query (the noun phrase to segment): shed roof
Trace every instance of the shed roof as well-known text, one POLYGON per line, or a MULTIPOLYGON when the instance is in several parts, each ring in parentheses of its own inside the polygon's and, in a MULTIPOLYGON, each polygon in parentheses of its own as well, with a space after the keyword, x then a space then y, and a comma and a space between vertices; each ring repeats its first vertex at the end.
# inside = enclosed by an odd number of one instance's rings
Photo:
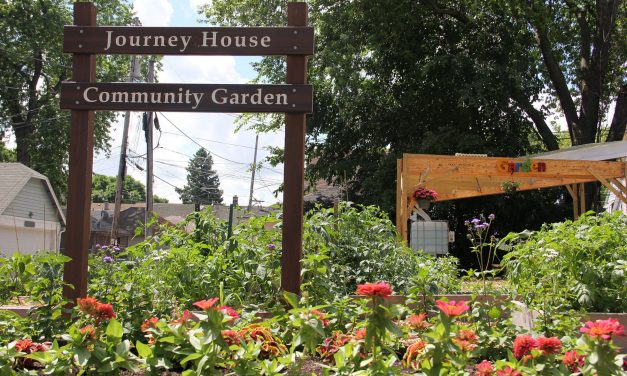
POLYGON ((0 163, 0 193, 0 214, 9 206, 31 178, 39 179, 44 182, 47 191, 57 210, 61 222, 65 225, 65 217, 54 192, 47 177, 44 175, 20 163, 0 163))
POLYGON ((598 161, 613 160, 627 157, 627 140, 619 141, 580 145, 564 149, 531 155, 531 159, 541 159, 570 160, 579 160, 598 161))

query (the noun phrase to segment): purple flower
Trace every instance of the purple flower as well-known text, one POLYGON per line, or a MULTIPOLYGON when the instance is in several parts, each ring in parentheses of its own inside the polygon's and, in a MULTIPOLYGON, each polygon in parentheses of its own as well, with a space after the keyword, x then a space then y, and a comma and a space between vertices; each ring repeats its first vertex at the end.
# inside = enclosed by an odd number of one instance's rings
POLYGON ((101 246, 99 243, 95 245, 96 250, 97 249, 100 249, 101 247, 101 246))
POLYGON ((121 248, 117 246, 116 246, 112 248, 114 249, 113 250, 116 252, 120 252, 121 248))
POLYGON ((491 221, 495 219, 495 214, 490 214, 488 217, 489 220, 491 221))
POLYGON ((477 225, 481 223, 481 220, 478 218, 473 218, 471 221, 472 224, 476 226, 477 225))
POLYGON ((270 250, 275 250, 276 246, 275 244, 271 243, 269 244, 267 244, 267 249, 270 250))
POLYGON ((104 257, 103 260, 104 263, 113 263, 114 261, 113 257, 107 255, 107 256, 104 257))
POLYGON ((110 247, 106 245, 102 245, 104 246, 101 246, 102 251, 103 250, 106 250, 110 247))

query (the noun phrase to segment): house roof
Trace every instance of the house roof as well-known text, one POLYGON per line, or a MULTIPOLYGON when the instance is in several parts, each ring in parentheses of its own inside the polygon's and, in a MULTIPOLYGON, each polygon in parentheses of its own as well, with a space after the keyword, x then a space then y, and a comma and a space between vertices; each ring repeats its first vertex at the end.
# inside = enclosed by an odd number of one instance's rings
POLYGON ((9 206, 31 178, 42 180, 45 184, 46 189, 57 210, 61 222, 65 225, 65 217, 60 205, 47 177, 28 167, 20 163, 0 163, 0 192, 3 192, 0 196, 0 214, 9 206))
POLYGON ((608 142, 600 143, 596 143, 580 145, 564 149, 537 154, 531 156, 532 159, 544 159, 567 160, 583 160, 596 161, 613 160, 627 157, 627 140, 608 142))

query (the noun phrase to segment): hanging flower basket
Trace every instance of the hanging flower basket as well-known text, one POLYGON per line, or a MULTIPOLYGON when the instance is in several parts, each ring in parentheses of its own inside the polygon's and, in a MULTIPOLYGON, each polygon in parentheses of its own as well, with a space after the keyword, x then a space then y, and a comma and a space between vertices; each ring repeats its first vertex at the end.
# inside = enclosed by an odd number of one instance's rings
POLYGON ((410 198, 410 207, 414 207, 416 203, 420 209, 428 209, 433 202, 437 200, 439 194, 435 191, 427 188, 422 187, 418 187, 414 189, 414 190, 410 198))

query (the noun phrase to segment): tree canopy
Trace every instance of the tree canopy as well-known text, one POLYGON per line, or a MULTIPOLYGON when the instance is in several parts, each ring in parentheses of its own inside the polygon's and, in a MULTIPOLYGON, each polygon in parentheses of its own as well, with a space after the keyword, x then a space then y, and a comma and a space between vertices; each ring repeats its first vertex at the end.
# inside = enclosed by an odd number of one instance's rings
POLYGON ((220 182, 217 173, 213 168, 213 162, 212 157, 205 149, 201 148, 196 152, 194 156, 190 161, 187 168, 187 184, 182 188, 177 188, 176 191, 179 195, 183 203, 194 203, 202 205, 212 205, 222 203, 222 190, 220 190, 220 182))
MULTIPOLYGON (((62 112, 59 108, 59 89, 62 81, 71 79, 71 55, 62 53, 63 25, 72 24, 72 1, 68 0, 2 1, 0 12, 0 131, 10 130, 16 138, 16 160, 48 176, 54 189, 63 197, 66 190, 67 168, 69 144, 69 112, 62 112)), ((130 25, 133 17, 131 2, 127 0, 95 0, 98 25, 130 25)), ((97 56, 97 79, 104 82, 125 80, 129 71, 129 57, 119 56, 97 56)), ((109 126, 116 116, 113 112, 97 112, 95 124, 95 149, 100 152, 109 148, 109 126)))
MULTIPOLYGON (((394 206, 395 160, 404 153, 452 154, 456 152, 516 156, 560 147, 558 124, 551 124, 551 114, 572 112, 562 126, 568 130, 571 144, 621 139, 625 129, 625 7, 618 1, 532 1, 502 0, 460 1, 414 0, 350 1, 314 0, 309 2, 311 23, 316 31, 316 54, 310 59, 309 78, 315 89, 314 113, 308 118, 307 152, 309 161, 316 160, 307 170, 311 179, 323 178, 347 185, 356 201, 379 204, 391 212, 394 206), (608 108, 612 101, 618 102, 616 114, 610 122, 608 108)), ((210 25, 285 25, 287 0, 278 0, 266 2, 215 0, 203 10, 210 25)), ((255 65, 260 80, 276 83, 285 81, 285 59, 269 57, 255 65)), ((265 116, 250 123, 263 130, 278 129, 283 123, 281 116, 265 116)))
MULTIPOLYGON (((111 203, 115 202, 115 194, 117 177, 98 174, 94 174, 92 181, 92 202, 97 203, 111 203)), ((146 189, 144 184, 130 176, 126 176, 124 182, 123 188, 122 203, 131 203, 146 202, 146 189)), ((167 203, 168 200, 155 195, 153 198, 154 202, 167 203)))

